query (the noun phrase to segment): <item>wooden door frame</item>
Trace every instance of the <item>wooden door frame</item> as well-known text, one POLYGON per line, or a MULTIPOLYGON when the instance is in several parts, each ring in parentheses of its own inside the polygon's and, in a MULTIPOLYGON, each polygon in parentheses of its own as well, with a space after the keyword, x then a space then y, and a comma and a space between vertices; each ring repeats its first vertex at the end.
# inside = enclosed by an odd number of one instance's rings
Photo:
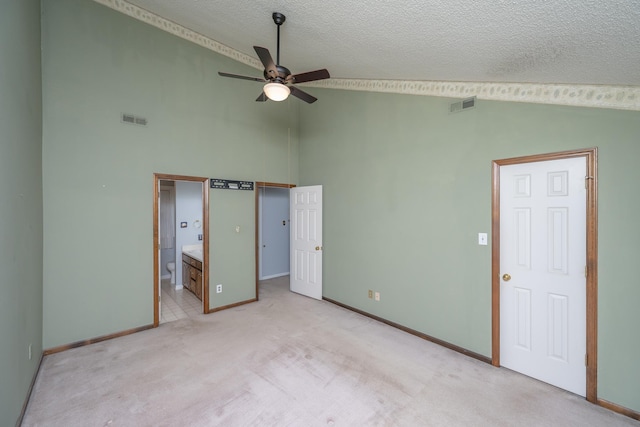
POLYGON ((587 268, 586 287, 586 350, 587 354, 586 367, 586 399, 593 403, 597 403, 597 342, 598 334, 597 330, 598 276, 597 213, 597 160, 598 150, 594 148, 495 160, 492 166, 492 364, 500 367, 500 166, 584 157, 587 163, 586 167, 587 175, 585 179, 587 192, 586 199, 586 264, 587 268))
MULTIPOLYGON (((153 327, 159 326, 159 286, 160 282, 159 271, 159 266, 160 260, 158 256, 159 240, 159 226, 158 222, 159 204, 159 185, 161 180, 199 182, 202 184, 202 191, 203 225, 202 232, 203 236, 202 291, 203 314, 209 314, 209 178, 192 176, 154 173, 153 204, 153 266, 154 270, 153 291, 153 298, 154 316, 153 327)), ((176 263, 181 261, 176 258, 176 263)))
POLYGON ((293 184, 289 184, 266 182, 256 181, 255 184, 255 300, 259 301, 259 258, 260 254, 259 241, 259 222, 260 218, 259 207, 259 194, 260 188, 271 187, 291 189, 297 186, 293 184))

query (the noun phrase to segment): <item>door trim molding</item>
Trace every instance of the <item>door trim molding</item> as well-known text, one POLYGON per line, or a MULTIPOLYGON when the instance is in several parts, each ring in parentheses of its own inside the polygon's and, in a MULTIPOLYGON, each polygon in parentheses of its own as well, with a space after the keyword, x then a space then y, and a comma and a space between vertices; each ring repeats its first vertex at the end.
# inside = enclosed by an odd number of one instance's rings
POLYGON ((597 403, 597 313, 598 293, 597 289, 598 267, 597 239, 598 235, 597 206, 597 162, 598 148, 592 148, 496 160, 492 162, 492 281, 492 365, 500 367, 500 206, 500 167, 515 164, 584 157, 587 163, 587 175, 585 179, 587 192, 586 221, 586 260, 587 266, 586 289, 586 350, 587 354, 586 367, 586 398, 589 402, 597 403))
POLYGON ((259 258, 260 254, 259 245, 259 224, 260 220, 259 205, 259 194, 260 188, 270 187, 283 188, 287 188, 289 189, 297 186, 294 184, 290 184, 266 182, 256 181, 254 194, 255 198, 255 269, 255 300, 259 301, 259 258))
POLYGON ((159 268, 158 249, 160 244, 159 239, 159 226, 158 222, 159 204, 159 186, 161 180, 198 182, 202 183, 203 228, 202 226, 203 242, 202 298, 203 304, 203 314, 207 314, 210 312, 209 307, 209 186, 208 184, 209 178, 203 177, 154 173, 153 202, 153 306, 154 312, 153 327, 158 327, 160 314, 159 309, 159 292, 158 290, 160 281, 159 272, 159 268))

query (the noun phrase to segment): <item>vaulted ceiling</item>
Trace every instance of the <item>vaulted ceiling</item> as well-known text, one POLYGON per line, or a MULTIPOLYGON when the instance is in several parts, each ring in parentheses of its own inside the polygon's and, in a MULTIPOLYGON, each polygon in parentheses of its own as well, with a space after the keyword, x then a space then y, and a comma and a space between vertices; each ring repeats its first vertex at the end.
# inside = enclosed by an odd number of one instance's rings
POLYGON ((148 22, 160 17, 222 45, 216 49, 261 70, 253 45, 269 48, 275 58, 277 30, 271 16, 274 11, 282 12, 287 18, 281 29, 281 63, 296 73, 325 68, 331 72, 332 80, 317 86, 416 93, 434 91, 450 97, 446 88, 455 83, 454 94, 472 96, 474 88, 479 92, 514 91, 522 97, 522 92, 542 87, 551 91, 566 88, 579 98, 625 98, 621 105, 612 108, 640 109, 640 2, 633 0, 479 0, 398 0, 394 1, 366 0, 355 2, 332 0, 313 2, 305 0, 129 0, 95 0, 148 22))

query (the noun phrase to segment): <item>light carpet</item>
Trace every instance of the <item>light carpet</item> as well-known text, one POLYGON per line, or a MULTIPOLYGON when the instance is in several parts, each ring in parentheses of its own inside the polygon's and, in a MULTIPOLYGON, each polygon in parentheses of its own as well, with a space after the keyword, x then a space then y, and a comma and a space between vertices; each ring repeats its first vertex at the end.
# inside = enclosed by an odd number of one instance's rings
POLYGON ((213 314, 162 324, 159 328, 51 355, 45 357, 23 422, 23 426, 420 426, 640 426, 639 422, 589 403, 583 398, 505 369, 496 368, 329 303, 289 293, 286 277, 263 282, 260 287, 260 301, 213 314))

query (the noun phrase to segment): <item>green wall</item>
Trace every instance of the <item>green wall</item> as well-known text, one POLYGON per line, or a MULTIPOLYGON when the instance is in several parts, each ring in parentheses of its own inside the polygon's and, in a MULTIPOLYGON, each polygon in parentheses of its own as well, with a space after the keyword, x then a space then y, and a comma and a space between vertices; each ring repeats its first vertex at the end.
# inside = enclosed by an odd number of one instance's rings
POLYGON ((639 412, 640 408, 640 367, 637 362, 640 344, 634 331, 640 323, 640 262, 640 222, 636 219, 640 204, 640 192, 634 189, 640 178, 637 160, 640 156, 640 112, 633 112, 500 102, 478 101, 476 109, 448 115, 449 100, 443 98, 326 90, 318 90, 318 110, 301 110, 300 135, 300 185, 324 185, 324 296, 406 326, 488 357, 491 353, 491 246, 477 246, 477 232, 491 232, 491 161, 495 159, 599 146, 599 397, 639 412), (382 293, 380 303, 367 298, 368 289, 382 293))
MULTIPOLYGON (((44 267, 44 348, 50 348, 153 323, 153 238, 152 231, 153 173, 278 182, 297 182, 298 101, 255 103, 261 85, 219 77, 217 71, 260 75, 257 71, 98 4, 83 0, 43 1, 43 89, 44 267), (148 127, 120 123, 122 111, 148 118, 148 127)), ((211 295, 211 308, 255 298, 254 193, 210 190, 211 283, 224 283, 224 293, 211 295), (241 233, 235 233, 235 225, 241 225, 241 233)))
POLYGON ((0 386, 0 426, 10 426, 16 423, 42 353, 42 121, 40 41, 40 0, 10 0, 0 3, 0 243, 0 270, 2 277, 0 284, 0 386), (29 345, 32 345, 32 360, 28 356, 29 345))

